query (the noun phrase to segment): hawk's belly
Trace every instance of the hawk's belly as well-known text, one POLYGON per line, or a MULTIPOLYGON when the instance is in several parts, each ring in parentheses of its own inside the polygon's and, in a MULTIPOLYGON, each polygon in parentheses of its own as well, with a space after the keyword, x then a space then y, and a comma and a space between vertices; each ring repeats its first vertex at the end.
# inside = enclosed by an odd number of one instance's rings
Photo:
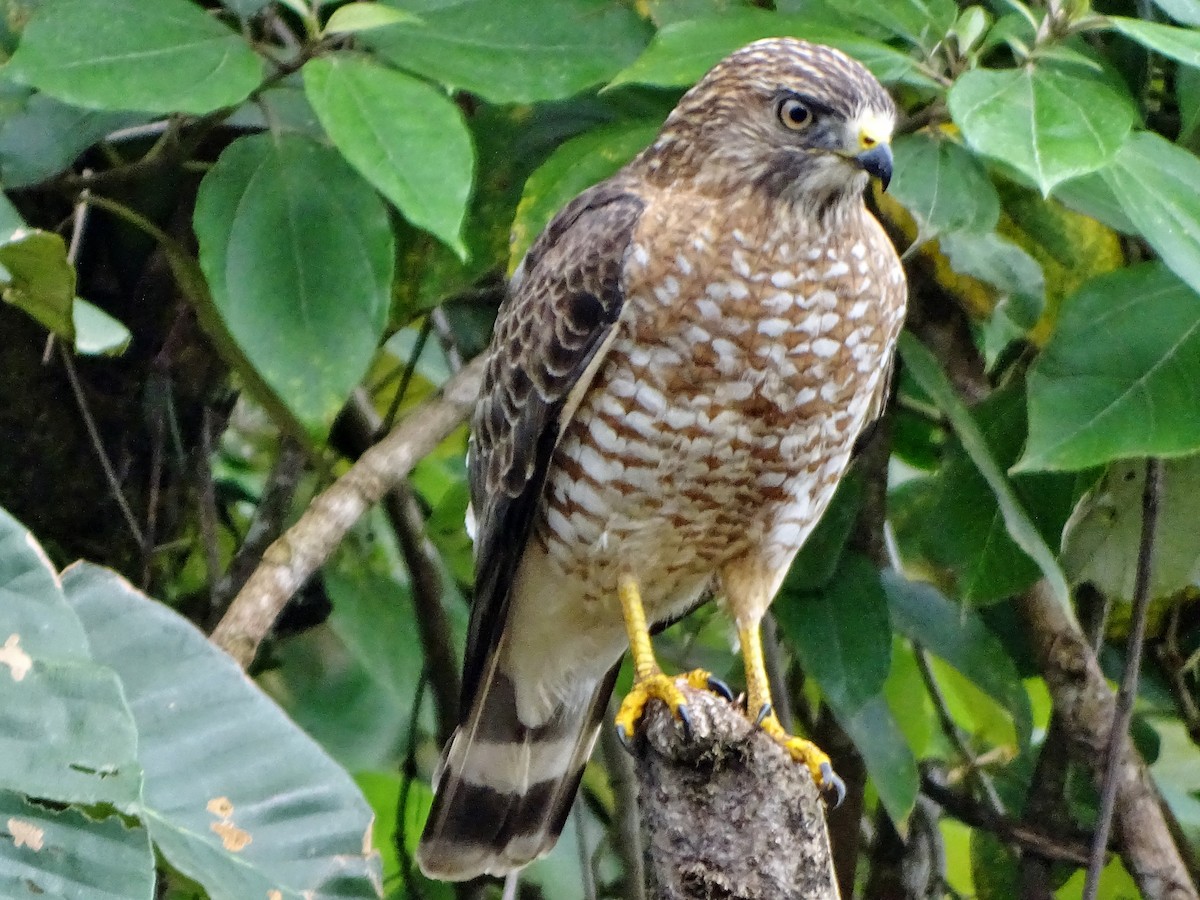
POLYGON ((751 268, 749 254, 737 246, 714 259, 701 228, 688 243, 697 264, 680 250, 669 274, 654 274, 648 255, 635 243, 630 264, 633 287, 613 345, 564 434, 553 459, 537 535, 551 567, 577 590, 597 620, 613 617, 617 571, 626 567, 638 580, 651 621, 681 613, 726 564, 747 557, 772 580, 770 595, 828 504, 880 385, 903 310, 903 287, 872 267, 871 234, 844 248, 845 258, 824 245, 797 247, 768 237, 751 268), (646 287, 638 289, 637 266, 647 269, 646 287))

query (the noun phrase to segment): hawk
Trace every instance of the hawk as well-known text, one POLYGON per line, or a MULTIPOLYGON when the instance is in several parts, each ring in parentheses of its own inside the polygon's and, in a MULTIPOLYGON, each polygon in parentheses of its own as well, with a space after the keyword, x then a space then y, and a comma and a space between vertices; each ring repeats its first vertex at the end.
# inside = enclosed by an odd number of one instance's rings
MULTIPOLYGON (((476 581, 464 670, 461 721, 444 754, 417 859, 428 876, 450 880, 504 874, 548 852, 561 832, 603 718, 621 656, 631 649, 636 681, 617 718, 628 738, 649 698, 660 698, 687 723, 680 682, 659 669, 647 628, 684 616, 713 586, 735 622, 745 660, 747 711, 825 786, 841 787, 825 754, 807 740, 788 736, 773 713, 758 627, 790 564, 828 504, 863 427, 881 412, 906 300, 905 276, 895 250, 862 199, 869 177, 890 178, 895 104, 865 67, 837 50, 787 37, 751 43, 720 62, 680 100, 653 143, 613 177, 579 195, 552 220, 518 266, 498 318, 473 426, 468 465, 476 545, 476 581)), ((711 685, 707 672, 679 676, 693 685, 711 685)))

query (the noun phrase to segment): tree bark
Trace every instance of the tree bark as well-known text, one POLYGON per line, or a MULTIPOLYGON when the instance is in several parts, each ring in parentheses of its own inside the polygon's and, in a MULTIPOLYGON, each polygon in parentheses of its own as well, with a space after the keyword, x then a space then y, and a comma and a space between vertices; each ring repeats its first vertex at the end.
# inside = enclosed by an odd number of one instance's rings
POLYGON ((660 702, 649 706, 635 748, 642 839, 646 864, 647 896, 652 900, 834 900, 839 896, 826 826, 824 803, 806 767, 795 763, 785 751, 728 702, 709 693, 685 688, 692 730, 689 737, 660 702))
MULTIPOLYGON (((1115 698, 1079 626, 1069 618, 1044 582, 1039 582, 1021 598, 1020 607, 1030 627, 1030 636, 1072 756, 1088 767, 1098 786, 1104 777, 1106 749, 1114 718, 1115 698)), ((1121 858, 1147 900, 1196 900, 1197 893, 1174 842, 1145 763, 1130 741, 1123 742, 1122 759, 1118 768, 1114 827, 1121 858)))

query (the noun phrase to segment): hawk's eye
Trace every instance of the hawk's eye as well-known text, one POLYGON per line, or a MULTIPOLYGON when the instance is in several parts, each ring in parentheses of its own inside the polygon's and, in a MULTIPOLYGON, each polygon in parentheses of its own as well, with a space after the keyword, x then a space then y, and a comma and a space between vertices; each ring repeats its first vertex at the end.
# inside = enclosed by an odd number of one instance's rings
POLYGON ((780 102, 777 109, 778 118, 785 127, 791 130, 798 131, 803 129, 812 121, 813 115, 810 109, 802 102, 794 97, 787 97, 780 102))

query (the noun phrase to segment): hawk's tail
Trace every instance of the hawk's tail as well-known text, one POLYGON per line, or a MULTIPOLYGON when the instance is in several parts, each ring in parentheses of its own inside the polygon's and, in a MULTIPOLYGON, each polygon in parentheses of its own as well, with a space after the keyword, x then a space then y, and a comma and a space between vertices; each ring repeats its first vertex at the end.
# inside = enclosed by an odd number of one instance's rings
POLYGON ((478 693, 469 716, 460 724, 445 751, 436 781, 434 802, 417 851, 418 865, 428 877, 459 882, 485 874, 503 875, 544 855, 554 846, 564 826, 607 707, 617 670, 615 666, 595 687, 589 702, 560 706, 544 724, 530 729, 518 720, 512 681, 496 670, 478 693))

